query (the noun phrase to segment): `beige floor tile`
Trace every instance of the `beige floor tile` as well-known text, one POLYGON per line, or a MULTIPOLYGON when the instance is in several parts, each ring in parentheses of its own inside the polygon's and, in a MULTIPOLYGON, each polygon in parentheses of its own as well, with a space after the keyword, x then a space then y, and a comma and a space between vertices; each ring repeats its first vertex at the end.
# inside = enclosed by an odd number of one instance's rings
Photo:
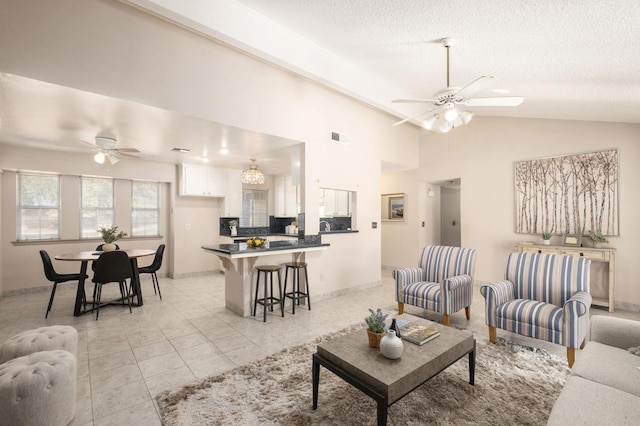
POLYGON ((224 355, 219 355, 214 357, 188 364, 188 367, 197 378, 204 378, 209 376, 218 375, 235 367, 235 365, 229 358, 224 355))
POLYGON ((127 345, 127 349, 123 351, 102 356, 90 360, 89 363, 90 374, 92 375, 102 371, 109 370, 130 364, 135 364, 136 362, 135 357, 131 349, 127 345))
POLYGON ((198 345, 180 349, 179 348, 178 352, 184 361, 187 364, 214 357, 220 355, 221 351, 214 344, 210 342, 206 342, 198 345))
POLYGON ((145 381, 149 390, 151 397, 154 398, 161 392, 167 390, 174 389, 196 380, 195 376, 187 366, 184 366, 170 371, 146 378, 145 381))
POLYGON ((133 351, 137 361, 140 362, 152 358, 159 356, 164 355, 175 352, 175 347, 168 340, 164 340, 159 342, 150 344, 145 346, 138 347, 133 349, 133 351))
POLYGON ((183 336, 177 337, 170 339, 171 343, 177 350, 190 347, 209 342, 209 339, 200 332, 189 334, 183 336))
POLYGON ((109 389, 119 387, 122 385, 142 379, 142 375, 137 364, 133 363, 127 365, 94 373, 91 376, 91 388, 93 392, 103 392, 109 389))
POLYGON ((94 426, 120 426, 124 425, 147 426, 157 426, 162 425, 153 402, 148 400, 122 410, 98 419, 94 421, 94 426))
POLYGON ((94 421, 101 418, 129 408, 146 401, 150 401, 150 396, 144 380, 139 380, 116 387, 107 389, 102 392, 93 393, 92 400, 94 421))
POLYGON ((184 362, 178 353, 174 352, 145 360, 137 363, 144 378, 150 377, 162 373, 185 366, 184 362))

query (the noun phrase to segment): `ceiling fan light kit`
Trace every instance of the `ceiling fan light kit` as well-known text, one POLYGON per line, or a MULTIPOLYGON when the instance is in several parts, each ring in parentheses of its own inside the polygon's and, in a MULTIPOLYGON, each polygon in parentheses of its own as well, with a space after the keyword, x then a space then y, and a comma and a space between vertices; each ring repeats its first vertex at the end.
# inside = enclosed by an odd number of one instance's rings
POLYGON ((128 148, 118 149, 116 148, 117 140, 113 137, 97 135, 95 138, 95 144, 94 146, 98 151, 93 158, 96 163, 103 164, 107 158, 112 166, 120 161, 117 155, 131 155, 125 153, 138 153, 139 151, 134 148, 128 148))
POLYGON ((422 103, 433 104, 436 108, 431 108, 416 115, 402 120, 393 124, 395 126, 406 122, 428 113, 433 114, 421 123, 426 130, 446 133, 452 129, 469 123, 473 117, 474 112, 460 109, 457 105, 470 106, 519 106, 523 101, 523 97, 515 96, 484 97, 473 96, 488 89, 498 80, 492 76, 482 76, 463 88, 450 86, 449 48, 456 43, 453 38, 443 38, 441 41, 446 50, 446 87, 436 92, 432 99, 396 99, 391 102, 398 103, 422 103))

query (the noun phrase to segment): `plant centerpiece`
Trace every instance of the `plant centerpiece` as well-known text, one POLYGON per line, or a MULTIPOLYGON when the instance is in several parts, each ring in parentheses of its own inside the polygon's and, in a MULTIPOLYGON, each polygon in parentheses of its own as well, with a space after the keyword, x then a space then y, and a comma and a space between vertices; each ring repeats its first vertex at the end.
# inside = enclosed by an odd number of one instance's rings
POLYGON ((257 248, 262 247, 266 244, 267 240, 263 238, 255 236, 247 240, 246 245, 247 243, 247 247, 257 248))
POLYGON ((598 247, 598 245, 608 243, 609 241, 604 235, 598 232, 590 230, 588 233, 588 237, 590 238, 594 245, 594 247, 598 247))
POLYGON ((370 308, 369 310, 370 314, 364 318, 367 325, 367 331, 369 343, 370 347, 378 348, 380 344, 380 340, 384 337, 385 333, 384 334, 385 321, 388 315, 383 313, 380 307, 375 312, 370 308))
POLYGON ((123 231, 118 231, 118 226, 113 225, 110 227, 100 227, 97 231, 101 236, 104 243, 102 247, 102 251, 112 251, 116 249, 115 241, 127 236, 128 234, 123 231))
POLYGON ((552 236, 551 232, 542 232, 541 235, 542 240, 544 245, 550 245, 550 241, 552 237, 552 236))

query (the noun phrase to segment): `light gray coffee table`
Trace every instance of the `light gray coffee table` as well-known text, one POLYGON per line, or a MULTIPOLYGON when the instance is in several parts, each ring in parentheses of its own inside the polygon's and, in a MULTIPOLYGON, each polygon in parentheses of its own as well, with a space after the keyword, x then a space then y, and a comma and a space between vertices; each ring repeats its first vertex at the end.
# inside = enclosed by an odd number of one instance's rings
POLYGON ((470 384, 474 386, 475 364, 475 339, 472 333, 448 327, 412 315, 404 314, 397 317, 415 323, 428 325, 438 329, 442 335, 420 346, 404 341, 404 351, 401 359, 393 360, 385 358, 378 349, 369 347, 365 329, 352 332, 318 345, 316 353, 312 355, 313 397, 313 410, 317 409, 321 365, 331 371, 375 400, 377 404, 377 413, 378 425, 386 425, 387 419, 388 407, 468 354, 470 384))

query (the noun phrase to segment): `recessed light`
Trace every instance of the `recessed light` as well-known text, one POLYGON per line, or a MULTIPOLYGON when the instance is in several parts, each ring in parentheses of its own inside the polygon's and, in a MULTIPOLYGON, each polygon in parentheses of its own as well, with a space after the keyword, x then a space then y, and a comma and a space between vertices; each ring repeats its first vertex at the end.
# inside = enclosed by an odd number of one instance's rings
POLYGON ((219 150, 219 153, 223 155, 227 155, 229 152, 228 148, 224 147, 219 150))

